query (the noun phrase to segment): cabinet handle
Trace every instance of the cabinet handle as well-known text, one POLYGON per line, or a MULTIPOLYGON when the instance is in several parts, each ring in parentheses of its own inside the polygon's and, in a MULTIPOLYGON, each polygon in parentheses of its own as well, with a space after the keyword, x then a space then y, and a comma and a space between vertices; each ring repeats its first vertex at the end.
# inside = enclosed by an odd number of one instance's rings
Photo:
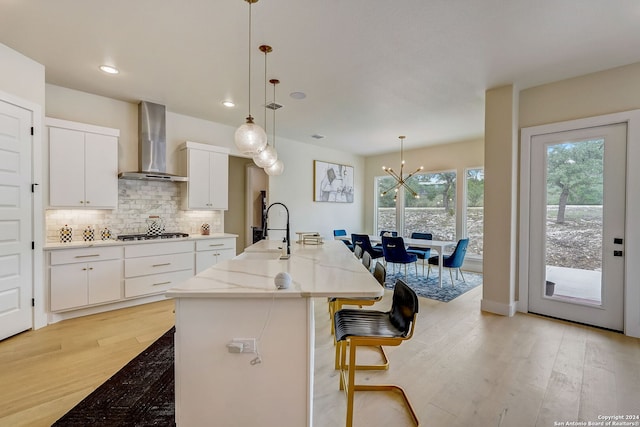
POLYGON ((214 253, 211 255, 215 256, 219 256, 221 254, 219 253, 214 253))
POLYGON ((82 268, 82 271, 87 271, 87 268, 82 268))
POLYGON ((171 282, 172 281, 168 281, 164 282, 156 283, 152 284, 152 286, 157 286, 161 285, 170 284, 171 282))
POLYGON ((93 267, 89 267, 89 270, 93 270, 93 267))
POLYGON ((98 254, 92 254, 88 255, 79 255, 75 256, 75 258, 79 258, 94 257, 101 256, 98 254))
POLYGON ((161 264, 155 264, 151 266, 153 267, 166 266, 172 264, 170 263, 163 263, 161 264))
POLYGON ((82 204, 85 202, 81 200, 79 203, 82 204))
POLYGON ((217 247, 224 246, 224 244, 209 244, 210 247, 217 247))
POLYGON ((86 204, 89 204, 90 202, 91 201, 86 201, 86 204))

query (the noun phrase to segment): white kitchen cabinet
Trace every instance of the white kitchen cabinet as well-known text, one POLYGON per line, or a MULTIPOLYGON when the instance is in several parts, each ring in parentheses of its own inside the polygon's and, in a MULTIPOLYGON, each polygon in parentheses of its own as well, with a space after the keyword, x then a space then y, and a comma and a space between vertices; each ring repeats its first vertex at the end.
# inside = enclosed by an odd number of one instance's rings
POLYGON ((192 142, 186 142, 181 147, 182 163, 188 178, 186 185, 186 193, 183 199, 183 208, 189 210, 228 210, 228 156, 229 150, 225 148, 192 142))
POLYGON ((124 251, 125 257, 124 264, 125 298, 136 297, 161 293, 189 278, 194 275, 194 243, 190 241, 181 241, 179 242, 164 242, 126 246, 124 251))
POLYGON ((92 248, 72 249, 50 252, 50 310, 54 312, 67 310, 119 300, 122 296, 122 247, 110 247, 106 248, 92 248))
POLYGON ((118 199, 118 130, 55 119, 48 118, 46 122, 49 129, 49 206, 64 208, 116 209, 118 199))
POLYGON ((236 255, 236 238, 217 238, 213 239, 200 240, 196 242, 196 266, 195 273, 198 274, 208 268, 224 260, 234 258, 236 255))

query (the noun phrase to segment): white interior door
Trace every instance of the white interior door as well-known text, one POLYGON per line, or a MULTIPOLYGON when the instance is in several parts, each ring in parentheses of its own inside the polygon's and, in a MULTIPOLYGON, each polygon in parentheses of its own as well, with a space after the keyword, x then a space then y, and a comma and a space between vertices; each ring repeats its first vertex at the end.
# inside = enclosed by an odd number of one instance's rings
POLYGON ((533 136, 531 140, 531 173, 530 210, 528 311, 615 330, 624 330, 624 238, 627 123, 609 125, 533 136))
POLYGON ((0 340, 31 328, 33 320, 31 303, 32 295, 32 243, 31 150, 32 143, 31 128, 33 119, 30 111, 0 100, 0 340))

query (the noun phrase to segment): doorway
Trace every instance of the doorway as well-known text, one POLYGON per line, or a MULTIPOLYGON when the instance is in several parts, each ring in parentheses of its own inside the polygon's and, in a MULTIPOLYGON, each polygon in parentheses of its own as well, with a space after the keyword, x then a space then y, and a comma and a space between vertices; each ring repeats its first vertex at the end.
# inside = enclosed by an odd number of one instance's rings
POLYGON ((624 246, 625 232, 627 123, 617 123, 608 125, 534 135, 530 137, 529 216, 528 311, 563 319, 619 331, 624 330, 624 246))

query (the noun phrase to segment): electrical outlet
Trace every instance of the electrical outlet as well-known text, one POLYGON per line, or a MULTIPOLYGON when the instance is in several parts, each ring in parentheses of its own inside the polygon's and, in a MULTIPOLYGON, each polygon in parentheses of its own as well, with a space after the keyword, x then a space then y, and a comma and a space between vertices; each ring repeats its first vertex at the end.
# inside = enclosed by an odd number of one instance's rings
POLYGON ((256 351, 256 339, 254 338, 234 338, 231 343, 241 344, 242 348, 241 352, 244 353, 255 353, 256 351))

